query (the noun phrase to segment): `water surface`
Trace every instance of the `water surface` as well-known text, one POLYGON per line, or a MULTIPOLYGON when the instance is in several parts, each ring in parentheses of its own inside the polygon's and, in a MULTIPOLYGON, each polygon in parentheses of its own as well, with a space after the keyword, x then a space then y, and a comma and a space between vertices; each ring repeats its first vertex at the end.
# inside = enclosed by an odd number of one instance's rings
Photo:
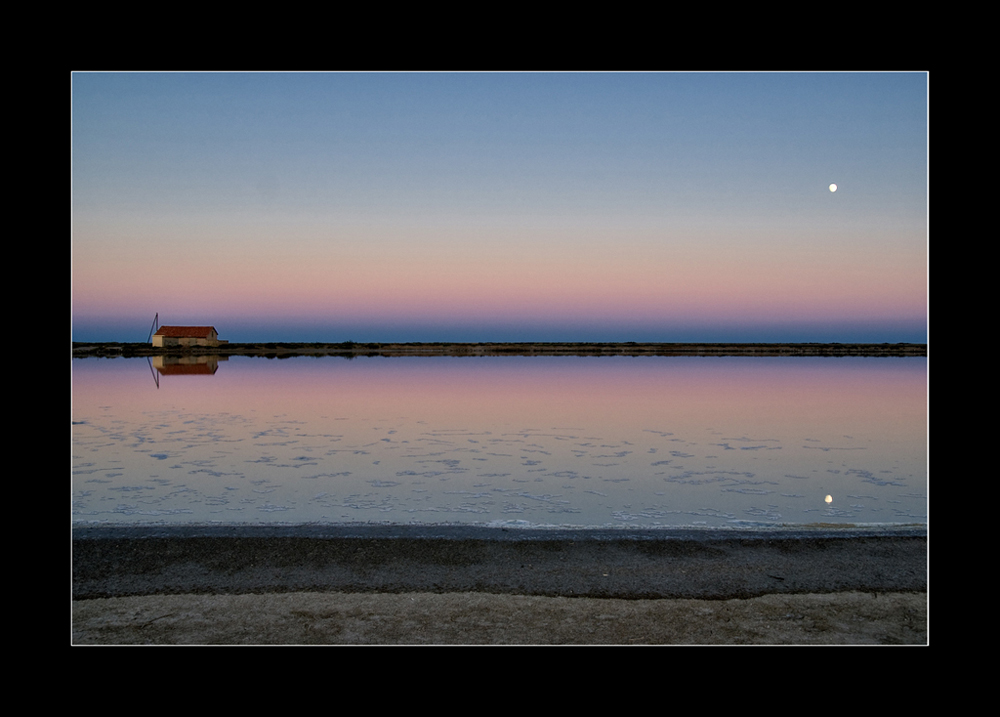
POLYGON ((293 358, 281 360, 235 357, 198 365, 169 365, 144 359, 73 360, 72 515, 74 525, 380 523, 611 527, 747 526, 835 524, 921 524, 927 521, 926 358, 725 358, 665 357, 293 358))

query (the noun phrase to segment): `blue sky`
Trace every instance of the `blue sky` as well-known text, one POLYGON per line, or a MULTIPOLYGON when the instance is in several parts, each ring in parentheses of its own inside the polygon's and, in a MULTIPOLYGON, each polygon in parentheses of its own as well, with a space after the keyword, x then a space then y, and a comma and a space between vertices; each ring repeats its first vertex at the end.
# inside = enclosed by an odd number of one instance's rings
POLYGON ((73 75, 73 339, 143 341, 155 312, 165 324, 213 324, 229 340, 563 340, 926 341, 927 171, 927 76, 923 73, 431 73, 77 73, 73 75))

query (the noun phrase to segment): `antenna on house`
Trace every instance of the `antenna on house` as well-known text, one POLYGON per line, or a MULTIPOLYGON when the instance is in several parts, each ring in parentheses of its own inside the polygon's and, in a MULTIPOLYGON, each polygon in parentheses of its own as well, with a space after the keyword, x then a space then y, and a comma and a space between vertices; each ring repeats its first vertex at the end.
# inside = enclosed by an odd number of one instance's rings
POLYGON ((154 318, 153 325, 152 325, 147 339, 147 343, 149 343, 154 332, 158 327, 158 311, 154 318))

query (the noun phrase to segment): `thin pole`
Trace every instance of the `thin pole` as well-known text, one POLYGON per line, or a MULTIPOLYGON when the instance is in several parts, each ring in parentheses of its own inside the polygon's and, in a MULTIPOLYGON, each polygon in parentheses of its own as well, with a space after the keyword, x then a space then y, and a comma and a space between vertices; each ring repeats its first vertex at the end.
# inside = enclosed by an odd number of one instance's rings
POLYGON ((153 334, 157 327, 158 317, 158 311, 154 318, 153 324, 151 327, 146 343, 151 343, 151 338, 153 334))
POLYGON ((154 379, 157 389, 159 388, 159 377, 157 373, 152 364, 151 359, 147 356, 147 361, 154 379))

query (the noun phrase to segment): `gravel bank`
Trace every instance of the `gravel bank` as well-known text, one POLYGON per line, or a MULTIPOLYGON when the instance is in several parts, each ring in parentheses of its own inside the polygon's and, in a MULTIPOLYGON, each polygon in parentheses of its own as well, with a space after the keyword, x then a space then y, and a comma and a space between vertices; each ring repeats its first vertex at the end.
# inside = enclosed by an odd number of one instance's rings
POLYGON ((201 528, 77 528, 73 538, 73 644, 927 644, 927 541, 923 529, 871 530, 819 529, 760 531, 576 531, 368 526, 361 527, 201 528))

